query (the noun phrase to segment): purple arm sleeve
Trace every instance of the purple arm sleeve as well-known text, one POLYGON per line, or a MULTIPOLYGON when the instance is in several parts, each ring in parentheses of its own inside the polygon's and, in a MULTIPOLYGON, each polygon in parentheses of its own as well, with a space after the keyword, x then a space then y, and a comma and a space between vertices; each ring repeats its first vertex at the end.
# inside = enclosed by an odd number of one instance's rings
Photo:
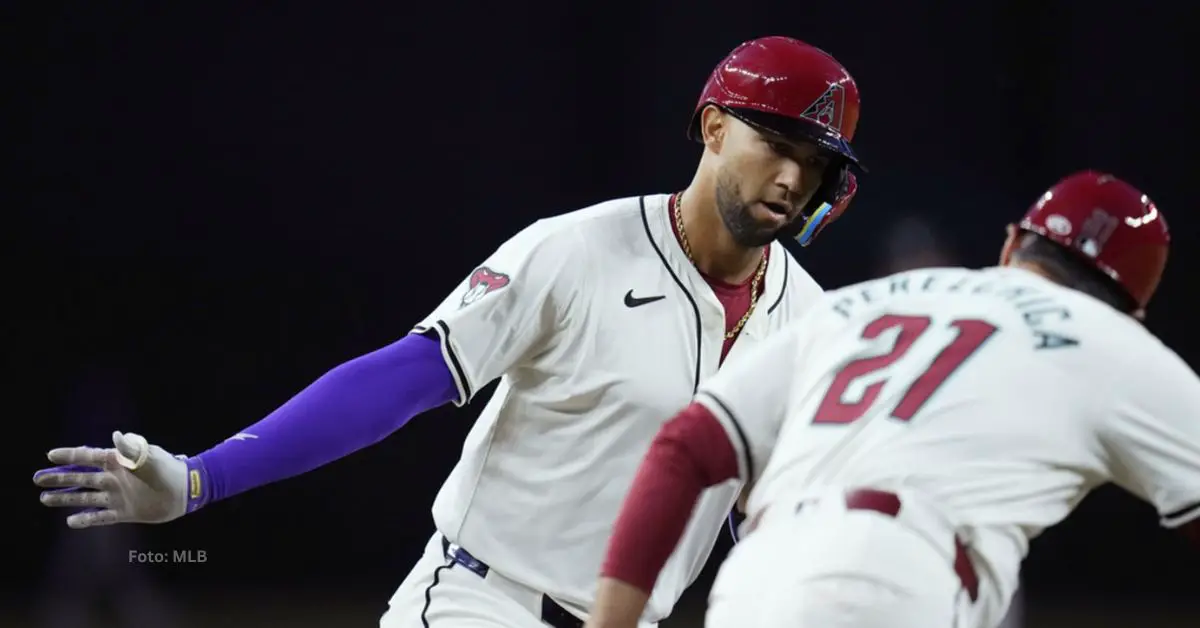
POLYGON ((438 340, 412 334, 388 346, 335 367, 261 421, 220 444, 187 460, 189 473, 189 513, 211 502, 309 471, 383 440, 414 416, 458 398, 457 387, 444 360, 438 340))

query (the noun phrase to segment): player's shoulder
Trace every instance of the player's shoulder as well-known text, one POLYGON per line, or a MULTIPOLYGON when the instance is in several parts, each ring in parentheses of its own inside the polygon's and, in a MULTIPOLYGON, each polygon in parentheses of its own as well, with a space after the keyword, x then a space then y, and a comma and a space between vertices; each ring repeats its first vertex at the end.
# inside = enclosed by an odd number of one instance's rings
POLYGON ((553 246, 569 246, 580 253, 587 248, 578 245, 603 238, 607 235, 618 236, 634 227, 641 229, 643 197, 626 197, 607 200, 540 219, 525 228, 518 236, 530 244, 537 242, 553 246))
POLYGON ((841 301, 860 301, 864 304, 877 304, 886 298, 903 298, 928 292, 939 291, 955 286, 984 283, 988 280, 983 270, 976 270, 964 267, 922 267, 879 276, 831 289, 825 290, 826 300, 832 307, 841 301))
POLYGON ((771 244, 770 257, 771 261, 778 260, 786 266, 787 278, 789 285, 804 288, 814 288, 819 291, 823 291, 819 283, 787 248, 782 242, 776 240, 771 244))
POLYGON ((1177 411, 1181 398, 1193 407, 1200 398, 1200 380, 1191 366, 1177 353, 1140 322, 1111 308, 1112 315, 1096 319, 1096 324, 1086 340, 1098 351, 1087 351, 1081 366, 1097 389, 1106 391, 1109 399, 1114 403, 1146 407, 1158 407, 1166 411, 1177 411))
POLYGON ((632 196, 605 200, 543 219, 538 222, 547 224, 547 228, 569 229, 614 226, 626 223, 641 223, 641 216, 646 203, 646 199, 655 197, 632 196))
POLYGON ((794 310, 798 313, 805 311, 819 302, 825 292, 823 287, 787 248, 780 241, 776 241, 771 244, 770 253, 771 264, 778 263, 782 265, 785 284, 783 294, 784 300, 794 306, 794 310))
POLYGON ((1038 275, 1012 268, 999 268, 988 271, 993 275, 1036 287, 1039 295, 1051 296, 1052 300, 1039 309, 1029 308, 1024 312, 1035 318, 1039 315, 1063 319, 1065 332, 1079 340, 1081 365, 1091 371, 1098 382, 1110 382, 1113 390, 1145 390, 1157 389, 1170 381, 1172 385, 1195 379, 1195 374, 1189 365, 1141 321, 1084 292, 1066 287, 1038 275))
POLYGON ((1177 382, 1194 379, 1194 372, 1184 359, 1156 335, 1142 322, 1090 296, 1078 293, 1078 315, 1088 332, 1088 340, 1096 343, 1104 348, 1106 354, 1103 360, 1095 360, 1098 369, 1111 370, 1114 383, 1122 386, 1126 382, 1140 382, 1144 386, 1160 385, 1167 382, 1177 382))

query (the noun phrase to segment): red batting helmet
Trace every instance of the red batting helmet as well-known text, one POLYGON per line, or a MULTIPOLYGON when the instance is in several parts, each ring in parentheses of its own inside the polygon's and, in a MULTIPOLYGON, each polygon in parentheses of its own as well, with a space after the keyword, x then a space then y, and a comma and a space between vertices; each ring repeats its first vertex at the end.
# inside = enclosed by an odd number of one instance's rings
POLYGON ((1146 195, 1127 183, 1109 174, 1092 171, 1084 171, 1066 177, 1040 197, 1018 225, 1020 229, 1038 234, 1076 253, 1115 281, 1141 308, 1145 308, 1158 286, 1165 268, 1170 239, 1167 224, 1156 206, 1146 195))
POLYGON ((862 168, 851 144, 859 119, 860 99, 856 83, 844 67, 828 53, 793 38, 774 36, 747 41, 738 46, 714 69, 704 88, 691 120, 688 137, 702 142, 700 131, 701 112, 709 105, 716 105, 750 126, 793 140, 812 142, 835 157, 820 187, 801 215, 783 234, 807 246, 821 230, 840 216, 857 190, 857 181, 849 167, 862 168))

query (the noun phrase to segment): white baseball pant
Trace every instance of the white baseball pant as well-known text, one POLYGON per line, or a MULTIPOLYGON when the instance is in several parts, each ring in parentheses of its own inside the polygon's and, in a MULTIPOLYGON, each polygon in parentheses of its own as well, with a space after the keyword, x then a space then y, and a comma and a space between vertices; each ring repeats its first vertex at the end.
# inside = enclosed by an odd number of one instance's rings
POLYGON ((736 545, 721 568, 710 594, 706 628, 971 628, 971 601, 953 567, 953 533, 947 526, 923 533, 901 520, 872 511, 847 509, 840 490, 812 498, 769 505, 755 529, 736 545), (949 547, 939 547, 930 540, 930 534, 945 534, 949 547))
POLYGON ((461 564, 456 564, 445 555, 442 534, 436 533, 429 541, 423 554, 390 600, 390 608, 380 619, 380 628, 507 628, 547 628, 541 619, 543 595, 489 569, 486 577, 481 577, 461 564))

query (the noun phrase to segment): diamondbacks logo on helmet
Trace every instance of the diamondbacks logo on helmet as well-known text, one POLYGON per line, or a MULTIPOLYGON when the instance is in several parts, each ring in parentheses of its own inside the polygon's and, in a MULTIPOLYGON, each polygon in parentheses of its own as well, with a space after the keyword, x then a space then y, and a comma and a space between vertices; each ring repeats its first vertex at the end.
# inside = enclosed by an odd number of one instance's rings
POLYGON ((487 294, 503 288, 510 283, 510 278, 506 275, 493 270, 485 266, 481 266, 473 271, 468 280, 468 289, 462 298, 460 307, 464 307, 477 301, 487 294))
POLYGON ((826 89, 824 93, 803 112, 801 116, 825 126, 840 130, 842 121, 842 113, 844 109, 845 97, 844 89, 840 83, 833 83, 826 89))

